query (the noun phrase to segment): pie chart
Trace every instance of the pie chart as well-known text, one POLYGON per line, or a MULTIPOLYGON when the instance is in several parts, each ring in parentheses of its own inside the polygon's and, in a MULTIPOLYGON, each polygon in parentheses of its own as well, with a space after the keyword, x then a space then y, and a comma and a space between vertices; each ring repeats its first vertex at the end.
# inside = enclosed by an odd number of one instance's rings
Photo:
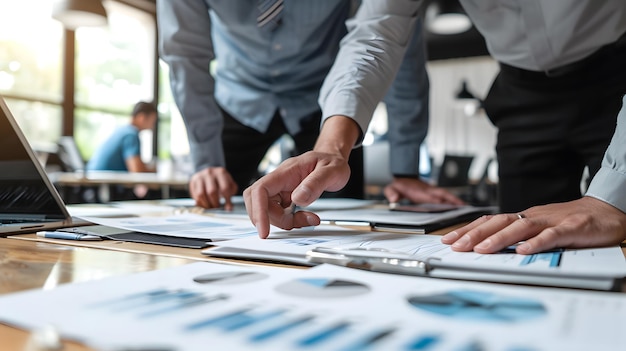
POLYGON ((262 280, 268 277, 266 274, 256 272, 240 271, 239 272, 235 271, 236 272, 228 272, 212 273, 198 276, 192 279, 197 283, 204 284, 228 285, 239 284, 243 284, 257 281, 262 280))
POLYGON ((453 290, 447 292, 428 295, 416 295, 412 296, 407 299, 410 305, 420 310, 452 318, 468 320, 476 320, 492 322, 518 322, 540 318, 546 315, 547 311, 544 305, 538 300, 502 295, 490 292, 467 290, 453 290))
POLYGON ((333 298, 354 296, 364 294, 370 291, 369 287, 360 283, 346 280, 331 278, 299 278, 282 284, 277 286, 275 291, 288 295, 293 296, 315 298, 333 298))

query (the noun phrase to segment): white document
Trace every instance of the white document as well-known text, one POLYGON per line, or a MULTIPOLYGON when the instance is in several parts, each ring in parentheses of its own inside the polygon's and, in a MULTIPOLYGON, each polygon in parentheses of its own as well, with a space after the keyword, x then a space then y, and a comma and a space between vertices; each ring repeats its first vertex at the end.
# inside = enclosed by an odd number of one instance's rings
POLYGON ((301 208, 308 211, 309 211, 338 210, 342 210, 355 209, 367 207, 376 204, 376 201, 372 200, 355 199, 347 198, 319 198, 312 203, 308 206, 301 208))
POLYGON ((258 238, 258 233, 255 227, 251 224, 250 220, 218 218, 210 216, 188 213, 165 216, 151 216, 129 217, 107 218, 83 216, 81 219, 97 224, 117 228, 144 233, 166 235, 176 237, 180 237, 202 239, 215 241, 224 240, 254 236, 258 238))
MULTIPOLYGON (((330 225, 313 230, 304 230, 288 232, 272 232, 269 239, 261 240, 252 237, 216 243, 218 247, 202 250, 205 255, 254 259, 264 259, 312 265, 306 256, 310 251, 319 247, 331 249, 343 255, 354 256, 356 261, 363 259, 393 258, 431 263, 435 268, 425 275, 433 277, 504 282, 552 286, 565 286, 605 290, 611 289, 616 280, 626 276, 626 261, 620 247, 571 250, 559 250, 531 255, 520 255, 513 253, 479 254, 472 252, 455 252, 447 245, 441 243, 441 235, 409 235, 379 232, 341 232, 330 225)), ((404 270, 403 274, 412 274, 404 270)))
MULTIPOLYGON (((308 206, 297 209, 315 212, 327 210, 350 210, 367 207, 376 203, 376 201, 369 200, 342 198, 321 198, 316 200, 308 206)), ((205 213, 220 217, 229 218, 249 219, 242 196, 234 196, 231 200, 233 204, 233 210, 229 211, 226 211, 221 208, 205 210, 205 213)))
POLYGON ((308 261, 306 254, 310 250, 317 247, 330 247, 334 248, 357 247, 365 243, 386 238, 405 238, 406 234, 372 232, 368 230, 356 231, 333 225, 319 225, 319 226, 296 229, 289 231, 278 229, 271 230, 269 238, 261 240, 257 237, 250 237, 214 243, 214 247, 201 251, 206 255, 220 257, 248 259, 264 259, 311 266, 315 265, 308 261))
POLYGON ((174 268, 62 286, 47 291, 39 290, 0 296, 0 322, 28 329, 37 329, 52 325, 63 337, 77 340, 99 350, 176 350, 180 351, 229 350, 385 350, 480 350, 499 351, 522 350, 560 350, 577 351, 621 349, 624 343, 622 335, 626 324, 626 294, 604 293, 452 281, 382 274, 325 265, 306 270, 269 267, 243 267, 200 262, 174 268))
POLYGON ((79 218, 86 216, 92 217, 109 217, 126 216, 128 217, 139 214, 138 213, 130 211, 107 204, 71 204, 65 206, 72 217, 79 218))

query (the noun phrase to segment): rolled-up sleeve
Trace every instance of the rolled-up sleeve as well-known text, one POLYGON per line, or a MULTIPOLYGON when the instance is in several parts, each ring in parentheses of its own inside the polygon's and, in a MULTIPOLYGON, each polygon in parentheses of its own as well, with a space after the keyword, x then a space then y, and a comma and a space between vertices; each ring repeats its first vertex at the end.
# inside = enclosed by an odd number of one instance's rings
POLYGON ((422 0, 364 0, 355 17, 347 22, 349 32, 342 41, 339 53, 331 70, 325 80, 320 93, 319 101, 323 114, 323 119, 337 115, 347 116, 355 120, 361 128, 362 134, 366 131, 375 108, 385 95, 399 68, 413 31, 422 0))
POLYGON ((586 195, 599 199, 608 203, 626 213, 626 96, 624 96, 622 108, 618 116, 616 129, 611 142, 606 152, 600 169, 593 178, 586 195))
POLYGON ((188 136, 192 158, 196 171, 211 166, 225 166, 221 136, 223 121, 222 116, 214 97, 215 82, 210 73, 210 63, 215 58, 211 37, 211 23, 208 7, 204 1, 192 0, 157 0, 157 17, 159 33, 159 49, 160 57, 169 65, 171 90, 178 108, 184 120, 188 136))

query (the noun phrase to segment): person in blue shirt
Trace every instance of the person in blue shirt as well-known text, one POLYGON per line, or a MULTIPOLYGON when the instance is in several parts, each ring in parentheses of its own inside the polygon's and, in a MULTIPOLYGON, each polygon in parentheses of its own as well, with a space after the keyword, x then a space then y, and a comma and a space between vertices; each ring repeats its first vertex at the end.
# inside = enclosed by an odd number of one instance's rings
MULTIPOLYGON (((232 208, 230 197, 240 193, 258 177, 257 168, 269 147, 284 134, 289 134, 295 141, 295 155, 312 150, 318 137, 322 115, 318 99, 323 80, 334 63, 341 41, 347 33, 346 22, 361 1, 349 0, 229 0, 157 0, 160 57, 169 65, 172 92, 186 125, 195 172, 190 181, 190 193, 198 206, 209 208, 220 207, 222 198, 226 209, 232 208), (217 64, 213 73, 208 69, 215 58, 217 64)), ((462 201, 443 189, 431 186, 419 179, 419 148, 428 130, 428 79, 424 63, 425 59, 424 42, 420 26, 415 27, 401 70, 385 99, 389 117, 390 165, 394 180, 384 191, 388 199, 394 202, 405 196, 414 201, 462 203, 462 201)), ((364 192, 362 158, 358 148, 351 153, 350 181, 325 190, 332 192, 345 188, 340 195, 347 197, 362 197, 364 192)))
POLYGON ((95 152, 87 164, 87 170, 94 171, 117 171, 140 172, 153 172, 154 168, 146 164, 141 160, 140 153, 140 145, 139 132, 142 130, 153 129, 157 120, 157 112, 156 108, 153 104, 145 102, 138 102, 134 107, 132 113, 131 122, 127 125, 122 126, 116 129, 95 152))

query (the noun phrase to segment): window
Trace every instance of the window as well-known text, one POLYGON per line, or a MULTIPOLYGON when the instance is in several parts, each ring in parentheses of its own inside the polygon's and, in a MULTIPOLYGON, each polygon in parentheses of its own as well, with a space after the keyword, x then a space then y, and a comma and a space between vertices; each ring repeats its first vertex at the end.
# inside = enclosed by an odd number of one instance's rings
MULTIPOLYGON (((154 17, 146 13, 123 4, 105 1, 109 22, 107 27, 78 28, 76 32, 76 63, 74 131, 76 141, 84 157, 88 159, 99 145, 110 135, 117 126, 129 123, 130 113, 135 103, 139 101, 152 101, 154 88, 155 34, 156 26, 154 17)), ((142 155, 144 159, 152 154, 152 143, 142 142, 142 155)))
POLYGON ((53 144, 61 134, 62 118, 61 108, 62 94, 62 66, 63 30, 62 25, 50 17, 52 2, 47 0, 0 1, 0 91, 28 139, 35 144, 53 144))
POLYGON ((170 86, 169 75, 169 66, 163 61, 159 61, 160 73, 160 90, 159 113, 160 119, 159 152, 160 158, 179 157, 185 155, 189 155, 190 151, 187 136, 185 125, 182 117, 174 101, 170 86))
MULTIPOLYGON (((108 26, 95 28, 78 28, 75 33, 74 57, 75 71, 74 111, 69 114, 74 116, 74 136, 84 158, 89 159, 95 150, 116 127, 129 122, 131 109, 140 100, 153 101, 155 88, 156 22, 154 14, 126 5, 121 1, 103 0, 108 16, 108 26)), ((0 1, 0 91, 33 146, 39 144, 46 150, 52 148, 63 132, 63 102, 63 68, 65 40, 65 31, 62 25, 51 17, 53 0, 21 0, 17 1, 0 1)), ((172 101, 166 71, 163 85, 165 95, 159 104, 160 117, 159 126, 159 146, 158 155, 162 158, 169 158, 171 154, 189 154, 184 125, 172 101), (171 151, 170 140, 176 140, 171 151)), ((142 157, 146 161, 152 157, 152 133, 144 131, 142 137, 142 157)))

